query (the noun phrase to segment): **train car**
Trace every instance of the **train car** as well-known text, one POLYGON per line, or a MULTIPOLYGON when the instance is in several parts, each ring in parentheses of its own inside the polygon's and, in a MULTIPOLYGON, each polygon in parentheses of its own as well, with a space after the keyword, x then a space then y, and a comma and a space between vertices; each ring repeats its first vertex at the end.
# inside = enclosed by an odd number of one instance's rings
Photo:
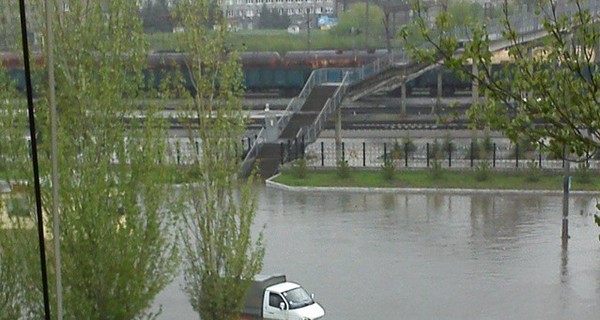
POLYGON ((284 63, 286 67, 309 66, 313 69, 326 68, 348 68, 357 67, 369 63, 386 54, 386 50, 379 50, 371 52, 363 50, 322 50, 309 52, 303 51, 291 51, 285 54, 284 59, 284 63))
POLYGON ((244 52, 240 54, 244 76, 244 85, 247 91, 253 92, 258 91, 266 91, 276 89, 285 89, 290 85, 287 84, 286 73, 284 69, 281 56, 276 52, 244 52))
MULTIPOLYGON (((22 92, 25 91, 26 84, 25 83, 25 76, 23 71, 22 54, 15 52, 0 52, 0 70, 7 70, 7 74, 13 82, 17 90, 22 92)), ((34 73, 34 77, 37 78, 40 73, 35 70, 43 67, 44 61, 42 54, 38 53, 33 53, 32 56, 33 60, 32 67, 34 73)))

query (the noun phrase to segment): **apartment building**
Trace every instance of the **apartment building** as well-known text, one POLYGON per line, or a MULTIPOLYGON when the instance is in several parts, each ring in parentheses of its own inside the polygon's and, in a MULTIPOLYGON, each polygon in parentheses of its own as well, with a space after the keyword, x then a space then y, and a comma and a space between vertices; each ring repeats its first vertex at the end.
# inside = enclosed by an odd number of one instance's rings
POLYGON ((251 29, 255 27, 264 5, 269 10, 274 10, 280 14, 287 14, 293 23, 301 24, 305 25, 308 16, 316 18, 322 15, 334 15, 336 0, 221 0, 220 4, 226 17, 229 20, 232 27, 243 29, 251 29))

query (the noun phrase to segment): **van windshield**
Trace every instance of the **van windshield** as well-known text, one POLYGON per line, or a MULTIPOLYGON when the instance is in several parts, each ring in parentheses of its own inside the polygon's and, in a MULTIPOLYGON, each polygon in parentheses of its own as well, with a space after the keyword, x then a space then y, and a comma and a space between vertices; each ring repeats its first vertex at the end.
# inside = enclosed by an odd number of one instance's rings
POLYGON ((286 298, 289 304, 289 309, 296 309, 304 307, 313 304, 314 302, 310 295, 301 287, 299 287, 282 293, 284 296, 286 298))

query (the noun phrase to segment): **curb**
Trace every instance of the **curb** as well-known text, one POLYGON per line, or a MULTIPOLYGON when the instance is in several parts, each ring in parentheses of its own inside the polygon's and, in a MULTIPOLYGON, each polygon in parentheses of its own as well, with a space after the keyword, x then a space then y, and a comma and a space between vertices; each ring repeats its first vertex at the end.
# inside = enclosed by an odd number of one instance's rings
MULTIPOLYGON (((545 195, 556 196, 563 195, 563 191, 557 190, 529 190, 507 189, 479 189, 439 188, 391 188, 347 187, 302 187, 290 186, 276 182, 272 180, 280 175, 279 173, 264 181, 266 186, 270 188, 293 192, 335 192, 358 193, 389 193, 412 194, 452 194, 461 195, 484 194, 522 195, 545 195)), ((600 195, 600 191, 570 191, 569 195, 600 195)))

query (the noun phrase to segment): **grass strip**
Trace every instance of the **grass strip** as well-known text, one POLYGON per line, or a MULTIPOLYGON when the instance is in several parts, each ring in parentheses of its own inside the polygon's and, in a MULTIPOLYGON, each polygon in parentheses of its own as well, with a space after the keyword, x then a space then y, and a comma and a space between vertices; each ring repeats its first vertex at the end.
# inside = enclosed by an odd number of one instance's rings
MULTIPOLYGON (((533 177, 524 172, 491 172, 487 179, 481 180, 477 175, 477 171, 445 171, 434 175, 433 170, 416 170, 396 172, 393 179, 385 179, 381 171, 352 171, 347 178, 340 178, 335 170, 329 171, 308 171, 304 178, 299 178, 292 172, 284 172, 273 181, 291 186, 320 187, 349 187, 382 188, 430 188, 475 189, 528 190, 563 190, 563 176, 557 173, 547 173, 533 177)), ((596 176, 583 179, 575 175, 572 179, 571 190, 592 191, 600 191, 600 180, 596 176)))

